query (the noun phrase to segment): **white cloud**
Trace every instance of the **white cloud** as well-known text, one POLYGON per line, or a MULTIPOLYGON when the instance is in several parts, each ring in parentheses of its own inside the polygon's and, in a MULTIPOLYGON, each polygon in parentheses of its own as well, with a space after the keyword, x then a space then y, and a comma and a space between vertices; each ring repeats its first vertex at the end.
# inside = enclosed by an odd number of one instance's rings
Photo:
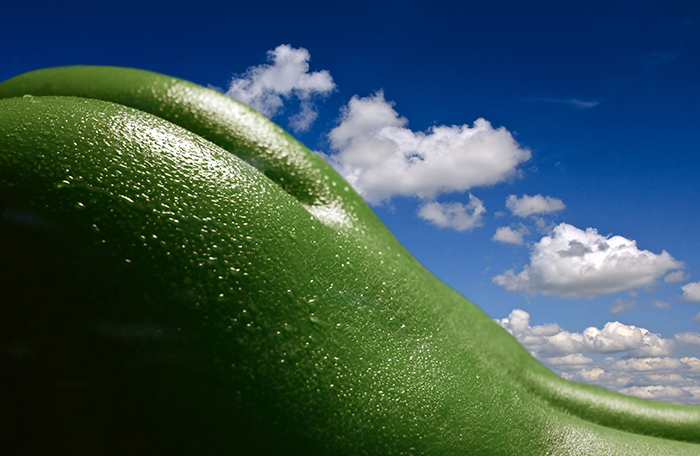
POLYGON ((533 196, 523 195, 521 199, 514 195, 510 195, 506 201, 506 207, 510 210, 512 214, 523 218, 535 214, 548 213, 558 211, 564 209, 565 207, 564 203, 559 199, 548 196, 545 197, 540 194, 533 196))
POLYGON ((470 230, 483 225, 482 216, 486 211, 482 201, 470 194, 469 193, 470 202, 465 205, 457 202, 449 203, 444 203, 432 202, 423 204, 420 208, 418 213, 419 217, 424 219, 439 227, 448 227, 460 231, 470 230))
POLYGON ((633 310, 637 308, 637 302, 633 300, 619 298, 609 305, 609 313, 619 313, 624 311, 633 310))
MULTIPOLYGON (((668 356, 672 354, 675 346, 674 340, 670 339, 664 339, 657 334, 651 333, 647 330, 643 328, 637 328, 642 335, 642 341, 641 346, 632 350, 628 351, 626 356, 635 358, 640 357, 649 357, 668 356)), ((607 326, 610 323, 606 323, 607 326)))
POLYGON ((669 283, 679 282, 683 281, 688 280, 688 275, 684 272, 686 271, 679 270, 671 272, 664 277, 664 282, 669 283))
POLYGON ((506 319, 496 320, 539 360, 568 379, 598 385, 627 394, 662 400, 700 404, 700 359, 693 357, 676 358, 672 357, 674 347, 678 345, 689 346, 700 346, 700 333, 689 332, 676 334, 673 339, 666 339, 645 329, 616 322, 607 322, 602 329, 588 327, 581 333, 570 333, 556 324, 529 326, 530 314, 515 308, 506 319), (599 355, 608 353, 623 356, 621 360, 610 355, 601 362, 583 354, 599 355))
POLYGON ((683 293, 681 299, 685 301, 700 302, 700 282, 696 282, 692 283, 689 283, 681 287, 683 293))
POLYGON ((683 333, 679 333, 675 335, 676 342, 682 345, 693 346, 700 346, 700 333, 694 332, 685 332, 683 333))
POLYGON ((499 227, 496 232, 492 238, 492 242, 493 241, 504 243, 518 244, 519 245, 523 244, 523 236, 530 233, 525 226, 521 226, 519 229, 515 230, 509 227, 499 227))
POLYGON ((593 227, 584 231, 562 222, 553 229, 550 235, 544 237, 532 247, 529 264, 517 276, 512 269, 493 278, 493 282, 513 292, 518 291, 570 297, 593 296, 612 293, 651 285, 669 270, 683 268, 684 264, 676 260, 665 251, 660 254, 638 249, 635 241, 619 236, 601 236, 593 227))
POLYGON ((671 306, 667 303, 659 300, 653 300, 652 299, 651 304, 653 307, 662 308, 667 308, 671 306))
POLYGON ((415 196, 425 199, 433 199, 442 193, 466 191, 474 187, 490 185, 503 181, 516 174, 519 165, 531 158, 530 152, 519 145, 505 128, 493 128, 489 122, 483 119, 477 119, 472 126, 433 126, 426 132, 415 132, 405 127, 409 122, 394 110, 394 104, 385 100, 383 92, 379 91, 373 96, 362 98, 355 96, 342 111, 340 124, 329 133, 331 147, 338 153, 325 157, 368 202, 377 204, 396 196, 415 196))
POLYGON ((624 324, 617 322, 607 322, 601 331, 593 326, 583 331, 583 344, 581 350, 587 353, 603 353, 626 352, 628 357, 651 356, 664 356, 672 354, 674 346, 674 340, 664 339, 657 334, 652 333, 646 329, 624 324))
POLYGON ((691 318, 692 321, 696 323, 700 324, 700 314, 699 312, 696 316, 692 317, 691 318))
POLYGON ((309 52, 303 48, 293 48, 289 45, 281 45, 267 53, 268 59, 271 63, 248 68, 244 74, 231 80, 226 94, 254 108, 269 117, 273 117, 282 111, 285 99, 298 98, 301 103, 301 111, 290 118, 290 124, 295 131, 305 131, 311 126, 317 115, 313 102, 315 96, 327 97, 336 87, 328 71, 322 71, 309 73, 309 52))

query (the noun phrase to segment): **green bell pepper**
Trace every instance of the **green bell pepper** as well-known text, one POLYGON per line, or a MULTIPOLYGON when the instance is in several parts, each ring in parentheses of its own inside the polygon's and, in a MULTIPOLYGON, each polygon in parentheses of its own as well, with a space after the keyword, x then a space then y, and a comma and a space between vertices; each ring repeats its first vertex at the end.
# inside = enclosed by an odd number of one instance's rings
POLYGON ((561 379, 538 363, 505 331, 477 307, 433 276, 401 246, 365 203, 329 165, 259 113, 219 93, 179 79, 135 69, 79 66, 37 70, 0 83, 0 332, 2 351, 0 403, 9 454, 429 454, 545 455, 700 454, 700 407, 652 402, 561 379))

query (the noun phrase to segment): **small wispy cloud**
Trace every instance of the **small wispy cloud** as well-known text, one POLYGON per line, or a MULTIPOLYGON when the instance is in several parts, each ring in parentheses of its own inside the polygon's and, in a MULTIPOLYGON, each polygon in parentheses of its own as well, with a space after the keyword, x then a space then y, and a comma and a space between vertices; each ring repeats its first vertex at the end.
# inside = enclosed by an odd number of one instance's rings
POLYGON ((610 313, 618 313, 626 311, 634 310, 637 306, 637 302, 633 300, 628 299, 624 299, 618 298, 612 303, 610 305, 608 309, 610 313))
POLYGON ((693 317, 691 317, 691 320, 695 323, 700 324, 700 313, 699 313, 693 317))
POLYGON ((574 98, 563 99, 551 98, 532 98, 528 100, 530 101, 562 104, 569 105, 576 108, 581 109, 589 109, 596 106, 601 103, 597 101, 585 101, 574 98))
POLYGON ((522 245, 524 241, 523 236, 529 234, 529 230, 522 224, 517 230, 507 226, 499 227, 494 235, 491 240, 497 242, 514 244, 518 245, 522 245))
POLYGON ((447 227, 455 229, 457 231, 467 231, 483 225, 482 214, 486 212, 485 208, 482 201, 470 194, 469 195, 470 201, 466 205, 458 202, 446 203, 432 202, 423 204, 420 208, 418 213, 419 217, 439 227, 447 227))
POLYGON ((534 214, 550 213, 562 210, 566 207, 562 200, 548 196, 538 194, 534 196, 524 195, 520 198, 515 195, 509 195, 506 201, 506 207, 510 210, 513 215, 524 218, 534 214))

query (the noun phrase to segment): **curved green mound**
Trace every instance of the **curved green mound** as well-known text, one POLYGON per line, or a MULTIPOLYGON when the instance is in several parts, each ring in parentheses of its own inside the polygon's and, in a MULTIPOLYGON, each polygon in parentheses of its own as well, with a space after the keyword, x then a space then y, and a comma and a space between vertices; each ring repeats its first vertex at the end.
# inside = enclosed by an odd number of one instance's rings
POLYGON ((501 455, 586 454, 700 454, 700 408, 646 401, 563 380, 537 363, 511 336, 474 305, 431 275, 401 246, 354 191, 327 164, 262 115, 218 93, 178 79, 139 70, 108 67, 64 67, 31 72, 0 83, 0 295, 0 335, 3 348, 1 404, 11 454, 60 453, 89 454, 474 454, 501 455))

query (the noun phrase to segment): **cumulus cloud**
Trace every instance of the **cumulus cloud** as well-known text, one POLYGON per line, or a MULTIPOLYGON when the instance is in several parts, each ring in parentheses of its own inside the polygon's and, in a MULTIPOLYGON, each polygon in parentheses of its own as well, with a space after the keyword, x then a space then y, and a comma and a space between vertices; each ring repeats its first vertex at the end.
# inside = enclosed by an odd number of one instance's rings
POLYGON ((504 243, 518 244, 519 245, 523 244, 523 236, 530 233, 525 226, 522 226, 516 230, 509 227, 499 227, 496 232, 492 238, 492 242, 493 241, 504 243))
POLYGON ((336 153, 325 157, 368 202, 377 204, 396 196, 414 196, 424 199, 433 199, 442 193, 466 191, 474 187, 490 185, 506 180, 517 173, 520 164, 530 159, 531 153, 519 145, 505 128, 493 128, 489 122, 481 118, 476 120, 473 125, 433 126, 426 132, 415 132, 406 127, 409 122, 395 111, 393 103, 385 100, 383 92, 379 91, 372 96, 361 98, 355 95, 343 109, 339 125, 329 133, 331 147, 336 153))
POLYGON ((700 404, 700 359, 693 357, 676 358, 666 357, 649 357, 644 358, 621 360, 608 359, 594 366, 580 369, 571 369, 567 372, 562 373, 563 377, 571 380, 595 384, 626 394, 649 399, 692 404, 700 404))
POLYGON ((694 357, 674 358, 673 351, 676 346, 700 346, 700 332, 677 333, 673 339, 666 339, 643 328, 610 321, 601 329, 590 327, 579 333, 568 332, 557 324, 551 324, 530 326, 530 316, 528 312, 515 308, 506 319, 495 320, 510 333, 539 360, 566 378, 571 380, 599 385, 627 394, 662 400, 700 404, 700 359, 694 357), (593 358, 602 354, 618 355, 621 359, 610 356, 599 362, 593 358))
POLYGON ((652 299, 651 304, 653 307, 662 308, 667 308, 671 306, 667 303, 663 301, 657 300, 653 300, 652 299))
POLYGON ((507 318, 496 321, 521 342, 523 346, 536 356, 541 356, 545 358, 558 358, 585 353, 590 354, 599 353, 620 353, 625 352, 628 357, 649 356, 666 356, 671 354, 675 345, 674 341, 670 339, 664 339, 644 328, 623 324, 619 322, 607 322, 602 330, 591 326, 580 333, 570 333, 556 324, 542 325, 533 327, 529 325, 530 314, 525 311, 515 308, 507 318))
POLYGON ((486 212, 485 208, 482 201, 470 194, 469 195, 470 201, 466 205, 458 202, 448 203, 444 203, 432 202, 423 204, 420 208, 418 214, 420 217, 439 227, 448 227, 460 231, 470 230, 483 225, 482 214, 486 212))
POLYGON ((625 311, 634 310, 637 306, 637 302, 633 300, 627 299, 618 298, 612 303, 610 305, 608 309, 610 313, 619 313, 625 311))
POLYGON ((270 63, 248 68, 245 73, 231 80, 226 94, 254 108, 269 117, 273 117, 281 112, 285 101, 296 97, 300 102, 302 110, 290 117, 290 125, 296 131, 307 131, 318 116, 313 102, 315 97, 327 97, 336 87, 331 76, 328 71, 309 72, 310 53, 305 48, 294 48, 289 45, 281 45, 273 50, 268 51, 267 56, 270 63))
POLYGON ((696 302, 700 302, 700 282, 696 282, 692 283, 689 283, 681 287, 683 293, 681 297, 682 300, 687 301, 696 302))
POLYGON ((520 291, 570 297, 595 296, 651 285, 669 270, 683 268, 684 264, 676 260, 665 251, 659 254, 638 249, 635 241, 619 236, 601 236, 593 227, 584 231, 565 223, 561 223, 553 229, 550 235, 544 237, 532 247, 529 264, 517 275, 512 269, 493 278, 493 282, 513 292, 520 291))
POLYGON ((548 213, 558 211, 564 209, 565 207, 564 203, 559 199, 548 196, 545 197, 540 194, 533 196, 523 195, 520 199, 515 195, 510 195, 506 201, 506 207, 510 210, 513 215, 521 217, 527 217, 534 214, 548 213))
POLYGON ((520 309, 514 309, 508 317, 497 321, 536 356, 543 356, 549 358, 559 358, 584 353, 617 353, 626 352, 628 356, 655 356, 670 355, 674 346, 674 340, 660 338, 659 334, 654 334, 646 329, 623 324, 619 322, 608 322, 602 330, 594 327, 589 327, 581 333, 570 333, 556 324, 542 325, 533 327, 529 325, 530 314, 520 309))

